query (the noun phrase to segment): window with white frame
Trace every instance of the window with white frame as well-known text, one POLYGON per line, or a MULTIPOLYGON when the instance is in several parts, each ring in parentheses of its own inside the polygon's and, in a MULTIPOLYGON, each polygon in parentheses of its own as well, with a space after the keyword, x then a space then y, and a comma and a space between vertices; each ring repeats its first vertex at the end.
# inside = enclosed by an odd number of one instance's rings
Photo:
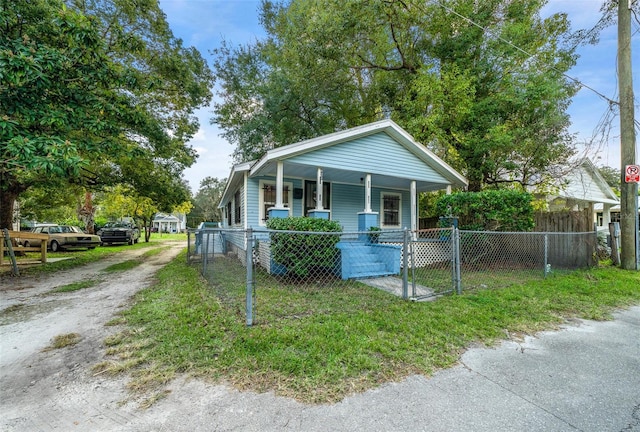
POLYGON ((392 228, 400 228, 402 218, 401 211, 402 197, 401 193, 381 192, 381 227, 392 228))
MULTIPOLYGON (((269 181, 259 181, 259 211, 260 225, 265 225, 269 217, 268 212, 269 208, 275 207, 276 203, 276 186, 275 182, 269 181)), ((283 199, 283 206, 291 212, 292 204, 292 193, 293 187, 292 183, 284 183, 283 188, 282 201, 283 199)))

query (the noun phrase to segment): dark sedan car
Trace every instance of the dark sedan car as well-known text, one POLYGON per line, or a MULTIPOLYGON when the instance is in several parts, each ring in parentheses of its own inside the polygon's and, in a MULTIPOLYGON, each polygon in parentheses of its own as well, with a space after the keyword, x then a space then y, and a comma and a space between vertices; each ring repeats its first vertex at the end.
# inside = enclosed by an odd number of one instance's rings
POLYGON ((97 232, 103 244, 124 243, 131 245, 138 242, 140 235, 140 230, 133 224, 125 222, 109 222, 97 232))

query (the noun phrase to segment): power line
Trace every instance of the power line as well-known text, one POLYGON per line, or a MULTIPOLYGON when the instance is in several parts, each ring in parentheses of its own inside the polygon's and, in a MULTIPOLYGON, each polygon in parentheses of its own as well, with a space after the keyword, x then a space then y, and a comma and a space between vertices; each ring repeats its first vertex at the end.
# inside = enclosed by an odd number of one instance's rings
MULTIPOLYGON (((437 0, 432 0, 438 5, 449 12, 457 16, 472 25, 479 28, 495 37, 520 52, 526 55, 530 58, 536 57, 536 54, 531 53, 521 48, 510 41, 497 34, 486 27, 484 27, 471 19, 461 14, 437 0)), ((553 66, 550 66, 551 69, 561 74, 566 78, 582 87, 591 91, 610 104, 619 105, 619 102, 611 99, 605 95, 590 86, 571 76, 566 73, 559 70, 553 66)))

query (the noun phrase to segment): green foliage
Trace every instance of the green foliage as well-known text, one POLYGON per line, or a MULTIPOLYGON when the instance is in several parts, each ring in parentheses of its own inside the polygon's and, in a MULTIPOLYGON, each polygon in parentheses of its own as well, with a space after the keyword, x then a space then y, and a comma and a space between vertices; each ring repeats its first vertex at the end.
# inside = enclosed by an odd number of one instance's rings
POLYGON ((194 206, 188 218, 189 227, 196 228, 201 222, 208 221, 218 222, 222 221, 222 209, 217 208, 226 184, 226 179, 221 179, 210 177, 206 177, 200 182, 200 187, 193 200, 194 206))
POLYGON ((614 191, 619 197, 620 193, 621 183, 622 179, 621 170, 607 166, 598 167, 598 171, 603 178, 607 183, 614 191))
POLYGON ((148 197, 153 184, 168 185, 157 195, 163 200, 179 182, 162 180, 180 178, 183 170, 195 161, 195 152, 186 143, 198 129, 198 122, 193 114, 196 108, 210 101, 213 75, 196 49, 182 47, 182 41, 175 39, 156 0, 141 2, 130 0, 89 0, 80 2, 57 0, 12 1, 0 0, 0 192, 0 226, 10 225, 13 203, 24 191, 34 186, 49 187, 62 183, 81 184, 94 188, 126 182, 148 197))
MULTIPOLYGON (((271 238, 271 251, 274 262, 285 267, 287 275, 301 279, 316 276, 320 273, 335 273, 338 265, 336 259, 338 255, 336 245, 340 239, 339 235, 288 233, 272 233, 271 238)), ((267 221, 267 229, 279 231, 300 231, 317 233, 324 232, 341 232, 342 228, 338 222, 318 218, 300 217, 290 217, 288 218, 272 218, 267 221)))
POLYGON ((459 218, 459 228, 470 230, 483 230, 517 232, 522 231, 531 231, 534 226, 534 212, 532 204, 533 198, 531 194, 514 190, 488 190, 481 192, 460 192, 440 197, 436 204, 436 211, 441 217, 454 216, 459 218))
POLYGON ((271 148, 389 117, 470 179, 470 190, 479 191, 483 186, 504 183, 535 184, 550 176, 555 168, 564 164, 573 152, 566 109, 577 87, 563 75, 575 64, 575 45, 565 43, 570 35, 566 16, 559 14, 543 19, 539 15, 545 0, 520 1, 506 0, 452 0, 444 4, 419 0, 393 1, 294 0, 287 2, 263 1, 262 21, 268 37, 251 45, 231 49, 228 43, 216 51, 215 68, 221 82, 221 101, 214 108, 214 120, 224 131, 224 136, 236 146, 236 158, 239 162, 255 159, 271 148))

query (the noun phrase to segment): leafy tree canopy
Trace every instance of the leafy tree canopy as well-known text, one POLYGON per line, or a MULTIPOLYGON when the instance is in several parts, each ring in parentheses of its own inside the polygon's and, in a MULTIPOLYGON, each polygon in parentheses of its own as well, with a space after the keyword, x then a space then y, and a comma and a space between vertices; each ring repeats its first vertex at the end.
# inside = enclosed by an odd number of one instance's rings
POLYGON ((92 188, 123 183, 136 187, 140 182, 138 164, 144 165, 144 175, 159 176, 158 183, 167 184, 163 178, 177 176, 196 159, 195 151, 185 144, 198 129, 198 123, 193 114, 196 108, 210 101, 213 75, 196 49, 183 47, 182 41, 174 37, 156 0, 0 0, 0 226, 10 226, 14 199, 33 186, 54 186, 60 182, 81 184, 92 188))
POLYGON ((607 166, 602 166, 597 168, 600 174, 607 183, 614 191, 618 195, 620 195, 620 190, 622 178, 621 174, 621 170, 607 166))
POLYGON ((220 179, 212 177, 206 177, 200 182, 200 187, 193 200, 194 205, 189 222, 191 227, 196 227, 200 223, 206 221, 213 221, 218 222, 222 221, 222 211, 218 207, 221 198, 226 184, 226 179, 220 179))
POLYGON ((451 0, 444 2, 425 2, 421 0, 395 0, 374 2, 362 0, 293 0, 281 3, 265 0, 262 5, 261 18, 268 37, 249 45, 233 47, 228 43, 216 50, 215 70, 220 79, 222 101, 215 105, 213 120, 223 128, 225 137, 236 146, 235 157, 237 162, 255 159, 269 149, 338 130, 389 117, 467 176, 472 190, 503 183, 538 184, 554 174, 554 167, 563 165, 573 153, 566 109, 577 86, 563 75, 576 63, 567 16, 558 14, 542 20, 539 12, 545 0, 451 0))

